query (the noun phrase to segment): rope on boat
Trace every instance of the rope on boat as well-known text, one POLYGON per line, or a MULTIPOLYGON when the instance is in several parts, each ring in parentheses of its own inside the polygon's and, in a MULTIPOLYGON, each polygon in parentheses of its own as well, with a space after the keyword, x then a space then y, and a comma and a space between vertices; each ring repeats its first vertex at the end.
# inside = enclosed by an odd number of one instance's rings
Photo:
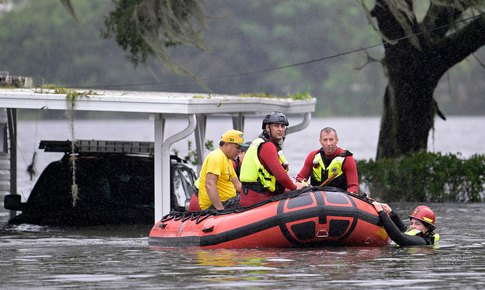
POLYGON ((213 209, 209 209, 209 210, 200 211, 196 212, 188 212, 172 211, 161 219, 162 224, 163 223, 170 220, 174 220, 176 221, 180 220, 183 222, 187 220, 196 220, 196 224, 200 223, 201 222, 207 218, 214 215, 218 215, 232 213, 235 211, 228 212, 230 211, 218 211, 213 209))
POLYGON ((180 220, 183 222, 187 220, 196 220, 196 225, 211 216, 215 216, 243 212, 263 205, 269 203, 289 198, 293 198, 307 192, 318 191, 336 191, 348 194, 348 195, 361 200, 370 204, 375 200, 368 197, 366 193, 358 193, 360 194, 350 193, 345 191, 334 187, 329 187, 325 186, 321 187, 317 186, 311 186, 296 190, 290 191, 274 196, 269 199, 259 203, 252 205, 248 207, 239 207, 226 209, 222 210, 210 209, 205 210, 196 212, 178 211, 172 211, 168 214, 161 218, 161 222, 163 223, 172 219, 176 221, 180 220))

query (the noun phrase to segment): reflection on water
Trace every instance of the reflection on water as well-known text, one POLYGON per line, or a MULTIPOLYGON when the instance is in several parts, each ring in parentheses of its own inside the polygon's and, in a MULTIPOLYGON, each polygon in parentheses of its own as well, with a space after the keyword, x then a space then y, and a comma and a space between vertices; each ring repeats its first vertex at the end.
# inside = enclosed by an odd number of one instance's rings
MULTIPOLYGON (((439 248, 397 248, 393 247, 361 248, 277 249, 222 249, 208 250, 196 247, 186 248, 166 248, 149 246, 147 237, 150 227, 136 225, 130 226, 79 228, 51 228, 23 225, 15 227, 4 227, 0 232, 1 271, 0 282, 3 287, 12 288, 120 288, 228 288, 232 287, 283 288, 327 289, 368 287, 379 288, 467 288, 480 289, 485 287, 485 243, 484 239, 485 209, 482 204, 431 204, 432 208, 436 210, 438 227, 442 240, 439 248)), ((404 203, 391 205, 404 217, 414 205, 404 203)))

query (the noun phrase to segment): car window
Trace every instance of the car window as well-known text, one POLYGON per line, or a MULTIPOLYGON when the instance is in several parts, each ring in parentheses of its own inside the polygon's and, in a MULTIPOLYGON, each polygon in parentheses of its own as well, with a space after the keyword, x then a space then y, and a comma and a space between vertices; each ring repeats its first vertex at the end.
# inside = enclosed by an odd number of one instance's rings
POLYGON ((175 199, 172 203, 177 207, 183 209, 187 200, 190 200, 191 195, 194 191, 194 184, 196 177, 194 171, 190 168, 185 165, 181 164, 174 164, 172 171, 172 177, 174 197, 175 199))

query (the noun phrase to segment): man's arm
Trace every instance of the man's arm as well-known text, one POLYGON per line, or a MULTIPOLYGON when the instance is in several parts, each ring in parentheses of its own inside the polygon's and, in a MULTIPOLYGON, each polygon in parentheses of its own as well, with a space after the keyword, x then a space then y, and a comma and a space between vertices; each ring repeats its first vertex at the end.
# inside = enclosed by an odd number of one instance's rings
POLYGON ((419 236, 411 236, 401 232, 399 228, 395 225, 389 216, 385 211, 379 211, 378 213, 381 221, 387 233, 392 240, 397 244, 401 246, 421 246, 426 245, 426 240, 419 236))
POLYGON ((281 164, 276 150, 276 146, 270 142, 266 142, 261 145, 262 146, 259 155, 260 161, 271 174, 274 175, 277 181, 286 188, 293 190, 297 189, 297 187, 290 178, 285 170, 281 164))
POLYGON ((303 166, 298 174, 296 178, 297 181, 302 182, 305 180, 308 181, 309 178, 312 171, 313 165, 314 152, 311 152, 306 158, 303 166))
POLYGON ((242 191, 242 185, 237 176, 233 178, 232 177, 232 182, 234 185, 237 192, 241 193, 242 191))
POLYGON ((349 192, 358 193, 359 191, 359 185, 357 167, 355 159, 351 156, 347 156, 343 165, 343 172, 345 173, 347 182, 347 191, 349 192))
POLYGON ((400 218, 398 215, 398 214, 391 210, 389 213, 389 215, 393 223, 398 227, 401 232, 405 232, 407 228, 407 227, 404 223, 400 218))
POLYGON ((219 193, 218 192, 217 185, 218 175, 216 175, 212 173, 207 173, 206 178, 206 187, 207 193, 214 207, 218 210, 223 210, 224 208, 220 199, 219 193))

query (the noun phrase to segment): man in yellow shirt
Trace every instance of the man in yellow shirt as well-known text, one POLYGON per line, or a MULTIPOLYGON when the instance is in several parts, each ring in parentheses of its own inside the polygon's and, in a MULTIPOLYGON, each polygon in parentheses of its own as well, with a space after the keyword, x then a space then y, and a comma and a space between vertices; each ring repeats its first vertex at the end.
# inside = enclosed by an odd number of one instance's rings
POLYGON ((241 149, 241 145, 244 144, 243 132, 235 130, 229 130, 222 135, 219 147, 210 153, 206 158, 203 163, 200 174, 199 202, 200 208, 204 210, 212 207, 218 210, 222 210, 225 208, 235 206, 239 204, 239 195, 236 193, 241 191, 241 184, 235 172, 232 161, 238 154, 241 149))

